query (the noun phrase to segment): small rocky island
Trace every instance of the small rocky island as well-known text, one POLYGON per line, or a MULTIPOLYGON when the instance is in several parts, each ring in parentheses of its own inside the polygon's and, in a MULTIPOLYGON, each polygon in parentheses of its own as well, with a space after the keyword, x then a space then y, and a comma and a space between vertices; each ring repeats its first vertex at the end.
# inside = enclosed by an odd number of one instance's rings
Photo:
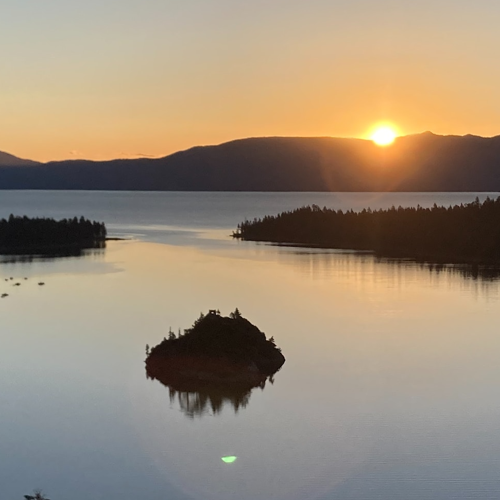
POLYGON ((267 339, 265 334, 241 315, 237 308, 229 317, 224 317, 217 311, 211 310, 205 315, 201 314, 192 327, 177 337, 173 332, 159 344, 147 352, 146 369, 148 377, 157 379, 165 385, 178 390, 188 389, 193 382, 198 386, 202 383, 213 387, 239 387, 250 389, 261 385, 281 368, 285 361, 280 349, 276 346, 273 338, 267 339))
POLYGON ((26 216, 15 216, 11 214, 8 219, 0 219, 0 254, 21 255, 35 254, 54 255, 78 253, 85 249, 104 248, 107 232, 104 223, 88 220, 83 217, 57 220, 50 218, 30 218, 26 216))

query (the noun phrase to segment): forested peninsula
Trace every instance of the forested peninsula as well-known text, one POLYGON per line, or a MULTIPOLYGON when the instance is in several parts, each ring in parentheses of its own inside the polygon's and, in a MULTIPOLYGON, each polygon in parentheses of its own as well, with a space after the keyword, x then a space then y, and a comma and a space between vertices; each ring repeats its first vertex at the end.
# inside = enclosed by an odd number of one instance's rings
POLYGON ((280 244, 371 251, 382 257, 410 258, 418 260, 443 263, 500 264, 500 196, 495 200, 488 198, 482 203, 477 198, 473 203, 444 207, 435 205, 431 208, 415 207, 409 208, 395 207, 385 210, 364 209, 359 212, 328 209, 313 205, 239 224, 233 236, 244 240, 270 242, 280 244))
POLYGON ((107 231, 104 223, 89 220, 82 217, 69 219, 55 220, 51 218, 29 218, 25 216, 15 216, 11 214, 8 219, 0 219, 0 254, 53 254, 77 252, 89 248, 102 248, 105 243, 107 231))

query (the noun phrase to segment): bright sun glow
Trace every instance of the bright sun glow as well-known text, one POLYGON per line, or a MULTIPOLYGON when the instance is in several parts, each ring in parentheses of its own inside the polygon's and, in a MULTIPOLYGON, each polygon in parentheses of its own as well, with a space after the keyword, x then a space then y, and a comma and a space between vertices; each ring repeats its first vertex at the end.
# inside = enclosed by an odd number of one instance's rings
POLYGON ((380 126, 372 133, 371 138, 377 145, 381 146, 385 146, 389 145, 393 143, 397 135, 395 131, 391 128, 387 126, 380 126))

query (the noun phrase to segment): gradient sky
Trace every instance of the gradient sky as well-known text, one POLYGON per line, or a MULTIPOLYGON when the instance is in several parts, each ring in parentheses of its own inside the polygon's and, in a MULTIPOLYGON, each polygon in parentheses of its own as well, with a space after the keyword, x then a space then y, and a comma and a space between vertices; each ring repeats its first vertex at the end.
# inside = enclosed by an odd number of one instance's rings
POLYGON ((159 156, 196 145, 218 143, 242 137, 271 135, 366 137, 375 122, 388 121, 397 125, 401 135, 429 130, 442 134, 474 134, 486 136, 500 135, 500 2, 496 0, 337 0, 0 0, 0 150, 41 161, 82 157, 94 159, 148 155, 159 156))

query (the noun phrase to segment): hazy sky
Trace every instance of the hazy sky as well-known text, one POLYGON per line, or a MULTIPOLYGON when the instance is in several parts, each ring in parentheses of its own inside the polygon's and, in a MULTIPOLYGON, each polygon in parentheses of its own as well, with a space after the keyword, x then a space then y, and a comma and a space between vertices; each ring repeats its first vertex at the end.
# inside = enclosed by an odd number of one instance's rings
POLYGON ((428 130, 442 134, 500 135, 500 1, 491 0, 211 0, 0 0, 0 150, 39 160, 83 157, 96 159, 145 154, 159 156, 196 145, 218 143, 241 137, 279 135, 365 137, 376 121, 391 121, 403 135, 428 130))

